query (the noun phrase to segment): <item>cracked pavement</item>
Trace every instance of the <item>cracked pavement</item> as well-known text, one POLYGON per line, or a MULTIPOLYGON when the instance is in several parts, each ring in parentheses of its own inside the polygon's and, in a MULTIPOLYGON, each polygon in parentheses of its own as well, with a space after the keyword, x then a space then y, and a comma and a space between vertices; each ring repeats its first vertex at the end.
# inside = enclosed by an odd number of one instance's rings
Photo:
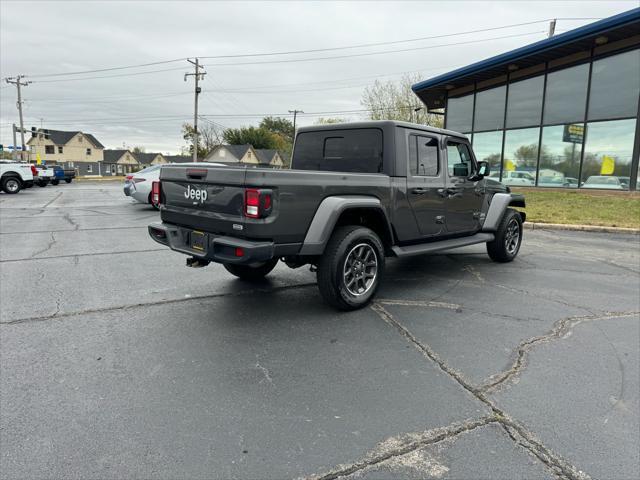
POLYGON ((183 256, 161 248, 146 236, 146 225, 158 216, 150 207, 130 203, 117 183, 74 183, 0 196, 0 478, 303 478, 324 479, 505 478, 629 479, 640 477, 640 357, 640 236, 527 230, 520 256, 511 264, 493 264, 480 246, 405 260, 389 260, 377 301, 367 308, 353 313, 336 313, 321 302, 311 271, 278 266, 262 284, 248 285, 230 276, 219 266, 187 270, 183 256))

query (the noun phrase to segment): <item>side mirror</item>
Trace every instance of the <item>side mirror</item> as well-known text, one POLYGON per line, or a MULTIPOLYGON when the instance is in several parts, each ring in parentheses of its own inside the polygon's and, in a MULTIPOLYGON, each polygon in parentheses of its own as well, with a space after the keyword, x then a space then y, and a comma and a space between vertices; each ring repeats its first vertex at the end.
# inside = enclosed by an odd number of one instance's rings
POLYGON ((484 177, 489 175, 490 173, 490 165, 488 162, 482 161, 478 163, 478 174, 480 177, 484 177))
POLYGON ((458 163, 453 165, 453 176, 460 177, 468 177, 469 175, 469 171, 468 164, 464 163, 458 163))

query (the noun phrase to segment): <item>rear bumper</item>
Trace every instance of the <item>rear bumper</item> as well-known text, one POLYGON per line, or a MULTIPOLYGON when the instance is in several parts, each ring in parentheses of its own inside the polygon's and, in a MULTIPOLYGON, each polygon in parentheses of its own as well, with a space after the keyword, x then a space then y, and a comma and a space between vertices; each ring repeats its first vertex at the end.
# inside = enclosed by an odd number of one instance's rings
POLYGON ((153 223, 148 226, 149 236, 157 242, 167 246, 173 250, 184 254, 214 262, 222 263, 247 264, 266 261, 276 257, 276 248, 273 242, 259 242, 246 240, 233 237, 217 235, 206 233, 206 251, 201 251, 190 247, 190 234, 194 230, 164 223, 153 223), (235 255, 237 247, 244 251, 241 257, 235 255))

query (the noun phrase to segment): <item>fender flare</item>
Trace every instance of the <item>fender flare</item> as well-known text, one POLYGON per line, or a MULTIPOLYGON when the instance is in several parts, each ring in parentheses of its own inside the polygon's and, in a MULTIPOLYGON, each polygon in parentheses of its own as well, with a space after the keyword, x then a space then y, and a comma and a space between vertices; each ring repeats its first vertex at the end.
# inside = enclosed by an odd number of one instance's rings
POLYGON ((318 255, 322 254, 338 220, 343 212, 352 209, 365 209, 378 210, 384 217, 387 228, 391 234, 389 223, 383 207, 379 199, 375 197, 365 196, 331 196, 322 200, 315 214, 307 232, 302 246, 299 253, 301 255, 318 255))
MULTIPOLYGON (((520 194, 504 193, 495 193, 492 198, 481 230, 483 232, 496 232, 506 210, 508 206, 525 207, 525 201, 524 196, 520 194)), ((521 212, 522 220, 524 222, 527 216, 521 212)))

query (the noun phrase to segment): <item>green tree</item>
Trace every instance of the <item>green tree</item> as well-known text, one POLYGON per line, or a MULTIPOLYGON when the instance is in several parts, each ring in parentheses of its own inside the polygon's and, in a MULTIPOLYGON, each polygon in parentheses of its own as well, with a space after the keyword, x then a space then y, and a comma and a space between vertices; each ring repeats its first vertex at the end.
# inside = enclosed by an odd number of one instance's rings
POLYGON ((258 126, 276 135, 280 136, 285 143, 292 144, 294 139, 294 127, 292 122, 286 118, 278 117, 264 117, 258 126))
POLYGON ((371 120, 394 120, 405 121, 442 128, 444 116, 426 112, 426 107, 421 103, 410 87, 422 79, 416 74, 412 75, 406 74, 397 82, 392 81, 382 82, 378 80, 371 86, 366 87, 362 95, 361 104, 369 111, 368 115, 371 120))
POLYGON ((281 149, 286 146, 284 140, 278 135, 264 128, 251 126, 249 127, 231 128, 223 131, 223 138, 226 143, 234 145, 240 145, 249 144, 258 149, 281 149))

